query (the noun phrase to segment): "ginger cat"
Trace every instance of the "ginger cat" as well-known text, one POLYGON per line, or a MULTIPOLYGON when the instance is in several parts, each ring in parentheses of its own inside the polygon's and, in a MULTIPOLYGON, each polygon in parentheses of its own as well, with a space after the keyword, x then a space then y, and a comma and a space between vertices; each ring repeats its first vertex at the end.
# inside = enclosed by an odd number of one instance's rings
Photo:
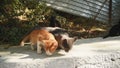
POLYGON ((41 51, 42 47, 45 51, 47 55, 52 55, 54 53, 58 46, 58 43, 55 38, 53 34, 50 33, 46 30, 40 29, 42 30, 34 30, 29 34, 25 37, 24 38, 21 42, 20 45, 23 46, 24 46, 24 42, 28 41, 26 40, 30 41, 32 50, 34 50, 34 47, 32 46, 37 45, 37 53, 41 53, 41 51))

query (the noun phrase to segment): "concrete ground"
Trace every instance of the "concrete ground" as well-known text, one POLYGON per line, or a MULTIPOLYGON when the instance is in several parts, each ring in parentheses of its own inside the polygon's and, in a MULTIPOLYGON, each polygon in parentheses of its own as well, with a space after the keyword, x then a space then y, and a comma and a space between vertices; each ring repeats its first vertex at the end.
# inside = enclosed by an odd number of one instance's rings
POLYGON ((77 40, 74 44, 74 46, 72 50, 68 53, 65 53, 65 52, 61 50, 61 51, 57 53, 57 51, 54 55, 50 56, 45 56, 47 55, 45 53, 40 54, 42 55, 36 53, 36 51, 32 51, 29 45, 24 47, 17 46, 13 46, 8 49, 4 49, 4 47, 0 45, 0 68, 120 68, 120 36, 118 37, 112 37, 104 39, 100 38, 82 39, 77 40))

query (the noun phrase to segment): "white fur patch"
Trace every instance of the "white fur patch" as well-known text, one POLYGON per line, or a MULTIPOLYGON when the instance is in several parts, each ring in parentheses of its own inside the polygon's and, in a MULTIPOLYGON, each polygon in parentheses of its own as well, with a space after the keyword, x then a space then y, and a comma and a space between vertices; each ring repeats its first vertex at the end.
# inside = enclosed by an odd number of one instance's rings
POLYGON ((47 56, 48 55, 52 55, 53 54, 49 51, 46 51, 47 56))

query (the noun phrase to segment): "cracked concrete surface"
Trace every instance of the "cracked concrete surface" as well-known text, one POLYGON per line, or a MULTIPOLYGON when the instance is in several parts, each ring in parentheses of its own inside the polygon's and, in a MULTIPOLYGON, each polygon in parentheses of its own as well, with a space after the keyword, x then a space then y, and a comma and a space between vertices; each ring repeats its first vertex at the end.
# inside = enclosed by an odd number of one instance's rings
POLYGON ((11 47, 8 49, 4 49, 1 44, 0 47, 0 68, 120 68, 120 36, 116 37, 112 37, 104 39, 100 38, 82 39, 77 40, 74 44, 74 46, 72 50, 68 53, 63 52, 65 51, 56 52, 54 55, 50 56, 46 56, 45 52, 40 55, 35 52, 37 51, 32 51, 29 45, 24 47, 16 46, 11 47))

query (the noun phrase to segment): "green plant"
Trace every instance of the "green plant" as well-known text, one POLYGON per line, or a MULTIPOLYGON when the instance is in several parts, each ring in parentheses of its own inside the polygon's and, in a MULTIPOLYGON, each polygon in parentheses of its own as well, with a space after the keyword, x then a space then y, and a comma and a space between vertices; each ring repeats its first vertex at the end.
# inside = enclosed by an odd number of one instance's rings
POLYGON ((19 44, 20 41, 25 34, 30 31, 31 28, 37 25, 42 18, 46 15, 48 16, 50 15, 52 10, 51 8, 46 6, 45 3, 41 2, 38 0, 1 0, 0 3, 0 42, 4 43, 19 44))

